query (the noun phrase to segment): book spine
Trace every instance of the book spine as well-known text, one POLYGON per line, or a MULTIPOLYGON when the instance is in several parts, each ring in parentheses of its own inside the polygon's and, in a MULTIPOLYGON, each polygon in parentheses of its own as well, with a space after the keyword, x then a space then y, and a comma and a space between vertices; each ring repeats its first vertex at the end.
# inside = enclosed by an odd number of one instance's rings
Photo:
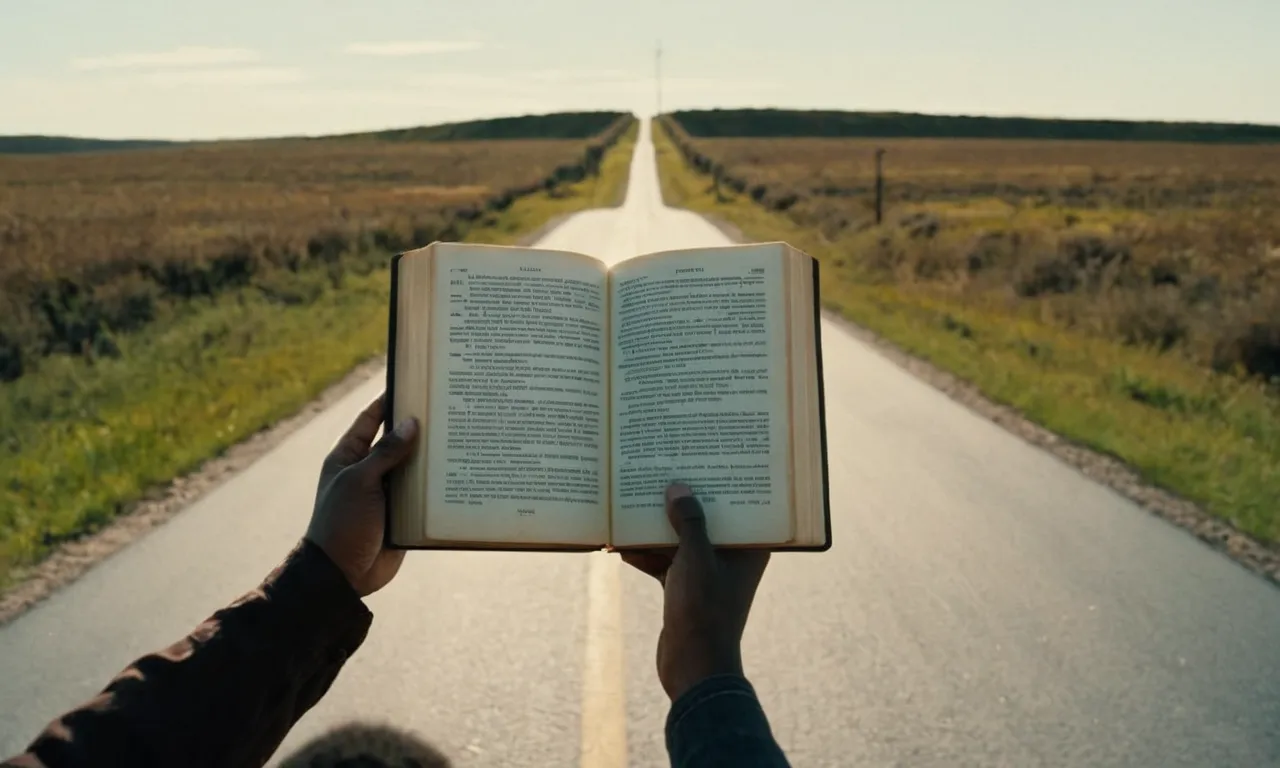
POLYGON ((821 323, 820 269, 818 260, 811 257, 812 266, 815 346, 820 443, 820 451, 822 470, 822 493, 826 544, 819 549, 829 549, 832 544, 832 535, 829 482, 827 436, 823 366, 821 323))
MULTIPOLYGON (((394 255, 390 264, 390 292, 388 318, 388 340, 386 360, 386 381, 383 398, 384 433, 389 433, 394 428, 395 420, 394 408, 395 398, 395 355, 397 335, 398 279, 398 267, 404 253, 394 255)), ((390 472, 383 477, 383 491, 386 502, 384 513, 384 545, 390 548, 396 546, 392 539, 390 472)))

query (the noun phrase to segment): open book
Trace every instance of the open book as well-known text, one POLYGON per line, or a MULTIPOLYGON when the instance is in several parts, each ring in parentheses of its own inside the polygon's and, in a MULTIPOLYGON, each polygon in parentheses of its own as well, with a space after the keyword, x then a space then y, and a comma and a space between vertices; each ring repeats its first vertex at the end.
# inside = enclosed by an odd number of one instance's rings
POLYGON ((718 545, 821 551, 831 544, 828 500, 816 260, 781 243, 663 252, 635 257, 612 266, 582 254, 524 248, 438 243, 395 257, 392 265, 387 387, 387 428, 412 415, 422 426, 415 455, 389 479, 387 544, 398 548, 581 549, 652 547, 677 543, 664 512, 664 488, 674 480, 689 484, 706 509, 710 539, 718 545))

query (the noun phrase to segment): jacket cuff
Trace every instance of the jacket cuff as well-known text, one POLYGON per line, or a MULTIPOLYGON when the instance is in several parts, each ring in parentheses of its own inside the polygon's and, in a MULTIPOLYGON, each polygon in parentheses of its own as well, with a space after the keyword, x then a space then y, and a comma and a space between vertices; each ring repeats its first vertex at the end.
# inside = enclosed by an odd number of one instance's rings
POLYGON ((316 544, 303 539, 289 554, 280 566, 271 572, 261 585, 261 591, 273 608, 272 612, 279 619, 275 628, 279 637, 300 650, 309 649, 344 658, 350 656, 363 642, 371 625, 372 615, 342 572, 316 544))
POLYGON ((666 723, 666 743, 673 765, 699 764, 701 757, 719 753, 730 744, 739 747, 766 743, 772 747, 773 743, 769 724, 753 688, 746 678, 732 674, 712 676, 700 682, 680 696, 673 704, 666 723))

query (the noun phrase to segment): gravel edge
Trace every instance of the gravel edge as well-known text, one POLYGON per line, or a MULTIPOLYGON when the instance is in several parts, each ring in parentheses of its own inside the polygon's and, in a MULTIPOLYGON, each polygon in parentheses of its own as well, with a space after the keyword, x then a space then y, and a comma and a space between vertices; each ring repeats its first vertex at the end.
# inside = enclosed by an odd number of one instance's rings
POLYGON ((988 399, 974 385, 911 354, 892 343, 824 308, 823 317, 843 328, 899 367, 975 413, 993 422, 1031 445, 1046 451, 1092 480, 1108 487, 1153 514, 1188 531, 1205 543, 1276 585, 1280 585, 1280 551, 1239 531, 1222 519, 1213 516, 1195 503, 1145 481, 1137 472, 1122 461, 1073 442, 1029 420, 1015 409, 988 399))

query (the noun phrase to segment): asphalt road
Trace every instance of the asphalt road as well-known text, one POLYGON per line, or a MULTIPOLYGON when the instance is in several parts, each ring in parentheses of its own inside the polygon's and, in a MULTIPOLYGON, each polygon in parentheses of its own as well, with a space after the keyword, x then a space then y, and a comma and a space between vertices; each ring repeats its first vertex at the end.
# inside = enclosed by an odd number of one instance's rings
MULTIPOLYGON (((779 555, 772 562, 747 631, 745 657, 779 740, 797 766, 1280 766, 1280 591, 1194 540, 918 382, 827 320, 823 330, 835 545, 828 553, 779 555)), ((605 555, 411 553, 395 583, 368 601, 376 616, 370 637, 324 700, 300 722, 285 749, 333 724, 354 718, 385 720, 416 730, 463 766, 573 766, 587 750, 592 766, 665 764, 661 730, 666 707, 652 668, 659 613, 657 586, 605 555)), ((0 752, 15 752, 51 717, 95 692, 129 659, 174 639, 265 575, 304 530, 321 457, 355 412, 381 390, 376 378, 325 412, 250 468, 0 632, 0 752)), ((615 259, 650 250, 725 243, 721 233, 694 215, 662 207, 648 134, 640 141, 625 207, 576 215, 541 242, 615 259)))

